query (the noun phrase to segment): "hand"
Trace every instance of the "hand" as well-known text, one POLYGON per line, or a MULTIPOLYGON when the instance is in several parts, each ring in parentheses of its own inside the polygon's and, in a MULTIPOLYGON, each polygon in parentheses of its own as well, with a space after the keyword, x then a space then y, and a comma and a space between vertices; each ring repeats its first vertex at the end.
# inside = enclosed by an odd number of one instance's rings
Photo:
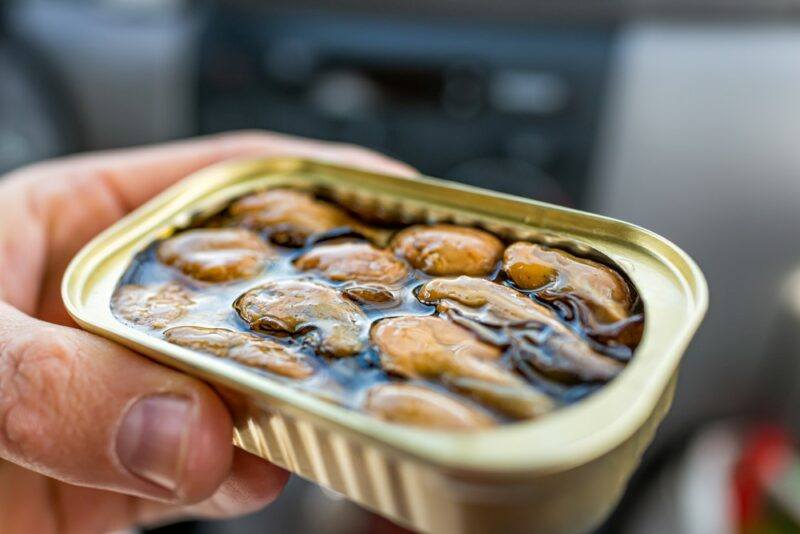
POLYGON ((0 522, 3 532, 101 532, 186 516, 222 517, 250 512, 274 500, 287 480, 287 472, 232 446, 232 421, 221 399, 204 383, 160 365, 110 341, 74 328, 60 301, 60 281, 69 259, 94 235, 167 186, 199 168, 230 157, 265 155, 301 155, 398 174, 413 174, 411 168, 366 150, 261 133, 238 133, 141 149, 108 152, 45 162, 12 173, 0 181, 0 522))

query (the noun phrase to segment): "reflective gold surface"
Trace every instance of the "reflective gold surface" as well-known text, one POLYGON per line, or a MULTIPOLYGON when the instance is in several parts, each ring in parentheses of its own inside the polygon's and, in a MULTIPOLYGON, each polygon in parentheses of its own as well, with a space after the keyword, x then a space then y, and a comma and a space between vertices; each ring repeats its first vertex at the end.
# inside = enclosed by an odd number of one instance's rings
POLYGON ((621 221, 433 179, 391 177, 304 160, 280 158, 229 162, 202 170, 161 194, 98 236, 77 255, 64 276, 63 297, 70 314, 85 328, 133 348, 157 360, 203 378, 216 386, 228 401, 237 424, 235 444, 345 495, 350 499, 414 529, 437 532, 522 531, 536 530, 583 531, 600 521, 614 505, 670 402, 680 357, 704 315, 708 292, 701 272, 687 255, 662 237, 621 221), (391 214, 399 220, 477 224, 509 239, 528 239, 611 260, 620 266, 637 288, 644 303, 646 320, 644 336, 632 361, 614 381, 589 398, 536 420, 467 434, 434 431, 381 422, 220 360, 167 342, 120 323, 111 314, 109 302, 117 282, 135 254, 157 238, 170 235, 173 228, 185 226, 197 213, 211 213, 232 199, 250 191, 286 185, 324 190, 342 203, 391 214))

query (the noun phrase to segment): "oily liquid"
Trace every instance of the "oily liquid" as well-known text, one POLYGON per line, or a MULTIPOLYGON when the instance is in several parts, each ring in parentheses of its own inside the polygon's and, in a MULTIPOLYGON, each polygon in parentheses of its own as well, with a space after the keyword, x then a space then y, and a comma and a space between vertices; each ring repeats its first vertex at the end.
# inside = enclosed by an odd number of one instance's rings
MULTIPOLYGON (((436 314, 435 306, 421 303, 416 296, 420 286, 433 277, 411 267, 408 277, 394 292, 397 297, 391 304, 359 304, 367 317, 367 325, 364 329, 365 349, 357 355, 341 358, 332 358, 319 355, 314 348, 317 333, 312 330, 300 335, 254 332, 303 353, 315 368, 314 374, 305 380, 295 380, 276 375, 261 369, 247 367, 251 371, 292 386, 334 403, 354 409, 360 406, 368 389, 375 384, 399 380, 380 368, 380 355, 368 341, 370 326, 382 318, 400 316, 423 316, 436 314)), ((191 292, 194 303, 183 317, 169 324, 168 328, 187 326, 222 328, 253 333, 233 308, 234 301, 245 292, 268 281, 279 279, 299 279, 312 281, 335 288, 345 288, 353 282, 333 282, 310 271, 302 271, 294 268, 294 261, 319 243, 358 238, 344 229, 313 237, 303 248, 292 248, 271 244, 278 255, 256 276, 246 280, 221 283, 200 282, 185 275, 179 270, 163 264, 157 259, 156 252, 159 242, 155 242, 137 255, 121 279, 118 287, 126 285, 157 286, 171 282, 180 284, 191 292)), ((599 383, 566 383, 550 378, 539 372, 511 345, 499 342, 507 347, 498 364, 509 369, 513 369, 533 387, 543 391, 561 405, 575 403, 603 386, 599 383)), ((540 303, 555 310, 564 322, 583 337, 596 351, 624 362, 630 359, 633 350, 625 346, 598 342, 592 339, 568 304, 548 302, 538 299, 534 291, 520 291, 540 303)), ((499 261, 494 272, 486 278, 519 290, 504 275, 499 261)), ((137 329, 163 339, 163 331, 125 321, 111 306, 119 320, 137 329)), ((406 383, 424 383, 427 387, 455 395, 436 382, 400 379, 406 383)), ((507 416, 483 405, 499 422, 512 422, 507 416)), ((193 227, 225 225, 216 217, 193 227)), ((491 337, 480 336, 484 341, 491 342, 491 337)), ((641 313, 632 317, 641 322, 641 313)), ((229 360, 230 365, 243 365, 229 360)), ((261 235, 268 240, 268 232, 261 235)))

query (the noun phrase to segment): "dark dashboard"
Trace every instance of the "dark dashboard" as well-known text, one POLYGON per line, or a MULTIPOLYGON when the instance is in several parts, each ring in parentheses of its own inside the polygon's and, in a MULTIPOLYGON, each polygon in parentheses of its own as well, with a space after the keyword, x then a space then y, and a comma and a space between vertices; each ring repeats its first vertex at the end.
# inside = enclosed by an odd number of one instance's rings
POLYGON ((333 13, 284 12, 267 10, 229 9, 213 14, 202 40, 198 113, 200 129, 203 133, 254 127, 365 145, 411 163, 425 173, 566 204, 581 204, 614 41, 614 30, 611 26, 511 24, 427 20, 333 13))

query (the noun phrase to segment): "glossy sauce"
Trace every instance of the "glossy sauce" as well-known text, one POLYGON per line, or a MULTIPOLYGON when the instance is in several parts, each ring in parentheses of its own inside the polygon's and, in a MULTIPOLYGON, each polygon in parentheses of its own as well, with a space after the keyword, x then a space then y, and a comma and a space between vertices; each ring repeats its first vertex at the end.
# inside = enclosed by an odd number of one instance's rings
MULTIPOLYGON (((375 322, 388 317, 437 315, 436 304, 423 304, 417 296, 424 283, 437 278, 409 265, 408 276, 391 287, 396 300, 389 302, 356 302, 367 318, 363 338, 365 348, 356 355, 336 358, 319 354, 315 347, 314 331, 292 335, 278 332, 254 332, 258 335, 286 346, 304 355, 315 370, 312 377, 298 380, 283 377, 255 367, 247 367, 254 372, 293 386, 330 401, 354 409, 360 409, 365 405, 369 388, 382 383, 408 383, 463 400, 468 410, 479 410, 497 423, 507 423, 517 419, 506 412, 445 385, 441 380, 419 377, 407 378, 389 373, 381 368, 381 354, 369 340, 370 328, 375 322)), ((145 321, 139 324, 126 319, 112 300, 112 310, 119 319, 132 327, 163 339, 165 329, 181 326, 192 326, 253 332, 232 305, 242 294, 267 282, 287 279, 310 280, 343 292, 354 284, 348 281, 332 281, 312 271, 303 271, 296 268, 295 261, 318 245, 349 241, 364 242, 364 238, 345 229, 336 229, 326 233, 312 235, 304 246, 293 248, 270 242, 273 254, 259 273, 251 278, 220 283, 204 282, 187 276, 180 269, 160 263, 157 251, 160 241, 153 243, 138 254, 121 279, 116 292, 131 284, 150 288, 172 283, 185 288, 194 302, 180 318, 171 321, 167 328, 154 328, 145 321)), ((602 387, 604 382, 588 382, 544 373, 531 363, 530 350, 540 358, 559 358, 558 354, 547 354, 547 349, 536 345, 535 340, 540 331, 530 332, 523 326, 504 327, 490 322, 482 324, 479 309, 476 321, 466 325, 484 342, 497 344, 502 352, 495 364, 520 379, 537 393, 544 393, 558 406, 574 403, 602 387), (511 339, 526 339, 527 348, 511 339)), ((594 335, 569 302, 540 299, 536 290, 519 290, 504 272, 501 258, 486 279, 505 286, 547 308, 565 328, 576 335, 594 351, 623 365, 631 358, 636 343, 627 345, 614 341, 614 329, 625 325, 606 325, 602 336, 594 335)), ((193 224, 193 228, 236 225, 224 210, 220 215, 193 224)), ((641 304, 636 297, 630 316, 621 322, 642 324, 641 304)), ((402 228, 387 226, 379 230, 390 236, 402 228)), ((470 321, 462 317, 446 316, 461 326, 470 321)), ((259 234, 268 242, 270 229, 259 229, 259 234)), ((414 398, 426 399, 420 391, 412 390, 414 398)), ((476 419, 483 428, 486 417, 478 415, 476 419)), ((362 220, 357 223, 374 228, 373 220, 369 225, 362 220)), ((393 393, 396 398, 403 399, 403 392, 393 393)), ((505 246, 512 244, 498 236, 505 246)), ((630 285, 630 293, 635 296, 635 289, 630 285)), ((231 360, 230 365, 243 365, 231 360)))

